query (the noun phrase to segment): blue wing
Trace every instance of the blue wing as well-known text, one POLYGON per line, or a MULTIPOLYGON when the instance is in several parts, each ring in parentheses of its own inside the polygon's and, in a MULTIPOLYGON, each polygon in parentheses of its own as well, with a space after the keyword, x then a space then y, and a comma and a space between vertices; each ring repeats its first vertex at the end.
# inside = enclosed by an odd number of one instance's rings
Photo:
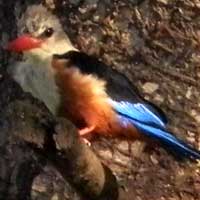
POLYGON ((165 128, 165 121, 164 121, 157 115, 148 108, 145 104, 139 103, 135 103, 135 104, 127 102, 122 101, 118 102, 113 100, 109 100, 113 108, 119 113, 126 114, 129 116, 130 116, 136 120, 137 120, 145 124, 146 124, 162 128, 165 128))
POLYGON ((120 102, 115 101, 110 99, 109 102, 112 106, 114 110, 118 113, 120 122, 124 125, 130 124, 130 123, 134 125, 140 132, 149 137, 157 140, 168 147, 168 148, 173 150, 180 155, 184 157, 190 157, 196 159, 200 159, 200 152, 189 145, 183 141, 179 139, 173 135, 165 129, 165 123, 154 113, 150 110, 144 104, 138 103, 134 104, 127 102, 122 101, 120 102))

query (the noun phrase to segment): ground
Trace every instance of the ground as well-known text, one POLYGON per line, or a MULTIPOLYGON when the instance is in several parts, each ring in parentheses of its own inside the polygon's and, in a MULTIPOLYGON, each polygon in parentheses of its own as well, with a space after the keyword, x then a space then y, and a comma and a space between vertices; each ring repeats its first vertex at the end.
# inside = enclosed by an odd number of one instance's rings
MULTIPOLYGON (((178 136, 200 149, 200 87, 199 83, 200 75, 200 56, 199 49, 200 43, 199 39, 200 29, 199 17, 200 7, 200 0, 176 0, 172 1, 166 0, 140 0, 115 1, 109 0, 61 1, 45 0, 46 6, 53 10, 59 17, 65 30, 69 35, 74 44, 83 51, 97 56, 106 63, 124 73, 139 89, 144 97, 162 108, 167 114, 169 122, 169 129, 178 136)), ((192 199, 200 200, 200 172, 197 163, 183 162, 176 159, 157 144, 149 145, 140 141, 132 142, 131 147, 127 142, 114 139, 107 139, 99 138, 92 142, 92 147, 96 153, 113 171, 117 178, 123 194, 119 199, 128 200, 144 200, 148 199, 163 200, 181 200, 192 199)), ((33 199, 54 199, 70 199, 65 195, 66 190, 62 180, 51 168, 47 168, 45 172, 36 179, 33 188, 33 199)), ((6 3, 0 3, 1 15, 1 50, 0 56, 2 68, 6 68, 8 56, 2 49, 2 47, 9 38, 14 35, 14 14, 5 9, 14 4, 11 0, 6 3)), ((15 12, 21 10, 23 1, 19 1, 15 6, 15 12)))

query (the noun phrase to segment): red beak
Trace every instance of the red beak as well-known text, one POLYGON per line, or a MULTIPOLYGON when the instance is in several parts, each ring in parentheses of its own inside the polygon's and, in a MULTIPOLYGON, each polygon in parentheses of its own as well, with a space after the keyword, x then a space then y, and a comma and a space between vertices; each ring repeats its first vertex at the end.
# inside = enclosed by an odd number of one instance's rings
POLYGON ((43 40, 32 37, 28 35, 23 35, 14 40, 8 43, 8 45, 6 47, 7 50, 17 52, 21 52, 30 50, 35 48, 39 48, 41 45, 43 41, 43 40))

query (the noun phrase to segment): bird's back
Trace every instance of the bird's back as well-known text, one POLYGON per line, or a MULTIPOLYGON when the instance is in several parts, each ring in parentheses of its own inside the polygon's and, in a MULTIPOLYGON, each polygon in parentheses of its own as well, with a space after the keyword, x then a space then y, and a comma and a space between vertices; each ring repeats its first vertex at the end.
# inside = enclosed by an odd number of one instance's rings
POLYGON ((130 135, 131 138, 135 137, 139 138, 136 129, 131 125, 123 126, 119 123, 119 119, 117 114, 109 103, 109 97, 106 91, 106 82, 94 76, 86 74, 81 73, 79 69, 72 66, 68 68, 63 67, 63 63, 55 62, 54 61, 53 65, 56 70, 56 82, 60 91, 62 101, 60 109, 59 115, 66 117, 75 123, 77 127, 81 128, 88 127, 95 127, 93 133, 101 135, 108 136, 112 137, 117 135, 119 136, 126 135, 126 137, 130 135))
POLYGON ((139 93, 137 88, 128 80, 126 76, 114 69, 106 65, 102 62, 97 59, 96 57, 90 56, 82 52, 74 51, 70 51, 65 54, 64 55, 65 59, 69 59, 71 63, 78 67, 80 71, 84 74, 91 74, 106 82, 106 93, 107 93, 109 97, 116 101, 126 101, 132 103, 140 103, 145 104, 148 108, 149 109, 162 119, 163 123, 167 123, 167 119, 165 115, 162 110, 152 103, 144 99, 139 93))

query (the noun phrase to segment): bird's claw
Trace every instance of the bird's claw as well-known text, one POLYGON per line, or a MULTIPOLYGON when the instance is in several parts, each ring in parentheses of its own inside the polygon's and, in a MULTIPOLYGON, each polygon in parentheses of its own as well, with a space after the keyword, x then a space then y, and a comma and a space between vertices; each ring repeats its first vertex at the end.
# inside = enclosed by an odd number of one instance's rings
POLYGON ((82 129, 79 130, 79 134, 80 136, 84 136, 92 132, 95 128, 95 126, 89 126, 91 127, 86 127, 82 129))
POLYGON ((91 146, 91 142, 85 138, 82 138, 85 144, 90 147, 91 146))

